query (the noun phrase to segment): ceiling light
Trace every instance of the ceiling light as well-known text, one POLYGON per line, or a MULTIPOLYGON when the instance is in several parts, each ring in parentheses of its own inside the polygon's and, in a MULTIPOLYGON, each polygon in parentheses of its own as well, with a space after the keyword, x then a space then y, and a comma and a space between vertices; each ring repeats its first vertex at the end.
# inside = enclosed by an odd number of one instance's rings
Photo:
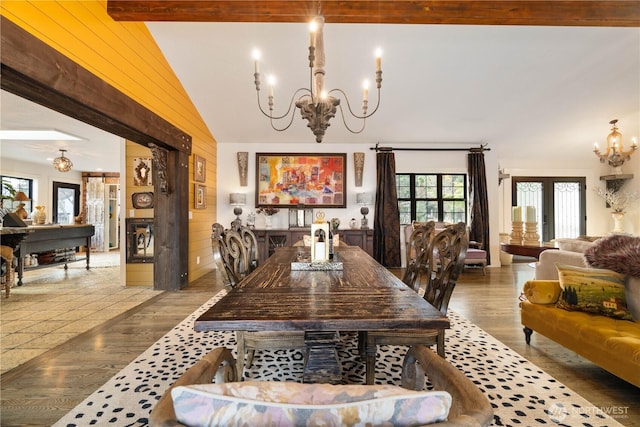
POLYGON ((625 152, 622 140, 622 134, 618 132, 617 124, 618 120, 614 119, 609 122, 612 126, 610 134, 607 137, 607 142, 606 151, 603 153, 600 152, 597 142, 594 145, 594 152, 599 158, 601 163, 607 162, 612 169, 612 173, 616 175, 622 174, 622 166, 626 160, 630 160, 630 156, 637 148, 637 138, 632 138, 631 146, 629 150, 625 152))
POLYGON ((321 143, 326 129, 330 125, 329 120, 334 117, 338 107, 345 127, 351 132, 356 134, 364 131, 366 118, 371 117, 377 110, 380 104, 380 91, 382 79, 381 62, 381 50, 376 51, 376 67, 377 101, 376 107, 371 113, 367 113, 368 107, 368 82, 364 83, 361 115, 355 114, 352 110, 348 99, 344 91, 340 89, 333 89, 327 92, 324 87, 325 67, 325 57, 323 35, 324 17, 318 16, 311 22, 309 50, 310 88, 300 88, 293 94, 287 110, 283 115, 274 115, 274 90, 275 80, 269 80, 268 109, 268 114, 263 108, 260 102, 260 89, 259 52, 254 51, 254 61, 255 67, 254 74, 258 105, 261 112, 270 119, 271 127, 277 131, 284 131, 291 126, 295 113, 293 105, 300 110, 303 119, 308 120, 308 126, 316 137, 316 142, 321 143), (343 108, 340 103, 341 99, 330 95, 332 93, 340 93, 344 99, 348 110, 352 117, 361 121, 362 127, 358 130, 351 129, 345 120, 343 108), (290 120, 282 129, 275 126, 274 122, 281 119, 290 120), (289 112, 293 113, 289 119, 289 112))
POLYGON ((76 141, 83 139, 57 130, 0 130, 0 140, 57 140, 76 141))
POLYGON ((71 170, 73 166, 73 163, 63 154, 68 150, 60 149, 61 155, 53 160, 53 164, 54 168, 61 172, 67 172, 71 170))

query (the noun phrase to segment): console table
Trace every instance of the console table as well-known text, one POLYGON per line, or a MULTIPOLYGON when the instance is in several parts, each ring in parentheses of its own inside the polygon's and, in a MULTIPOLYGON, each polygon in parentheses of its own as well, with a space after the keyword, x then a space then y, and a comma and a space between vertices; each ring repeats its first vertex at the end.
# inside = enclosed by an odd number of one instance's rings
POLYGON ((28 254, 58 249, 73 248, 80 246, 85 246, 86 254, 86 258, 81 258, 46 264, 42 264, 38 266, 28 268, 44 268, 62 264, 67 268, 67 263, 80 261, 86 259, 86 269, 89 269, 91 238, 95 232, 95 228, 93 225, 81 224, 70 224, 68 225, 57 225, 29 226, 27 235, 18 247, 19 256, 18 261, 18 286, 22 286, 22 279, 24 271, 24 257, 28 254))
MULTIPOLYGON (((310 235, 311 231, 310 228, 290 228, 288 229, 257 229, 253 230, 258 242, 258 255, 259 263, 262 264, 267 258, 273 254, 276 248, 281 247, 288 247, 292 246, 306 235, 310 235)), ((356 246, 362 248, 368 255, 373 256, 373 229, 368 228, 366 229, 339 229, 337 233, 340 237, 340 241, 350 246, 356 246)))

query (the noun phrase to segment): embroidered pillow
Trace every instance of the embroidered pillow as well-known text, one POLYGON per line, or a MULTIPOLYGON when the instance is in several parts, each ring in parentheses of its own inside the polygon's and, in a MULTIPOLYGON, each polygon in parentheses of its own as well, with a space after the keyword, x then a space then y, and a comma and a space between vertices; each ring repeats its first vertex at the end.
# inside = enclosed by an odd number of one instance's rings
POLYGON ((422 425, 446 420, 451 403, 451 395, 443 391, 413 391, 394 386, 335 385, 325 384, 303 384, 291 382, 273 382, 246 381, 226 384, 204 384, 176 387, 171 391, 177 420, 186 425, 211 426, 259 425, 264 426, 321 426, 338 425, 361 426, 369 425, 384 426, 399 426, 422 425))
POLYGON ((592 269, 560 264, 557 264, 560 284, 562 291, 556 306, 571 311, 581 311, 599 314, 619 319, 633 320, 627 307, 624 284, 625 276, 608 269, 592 269))

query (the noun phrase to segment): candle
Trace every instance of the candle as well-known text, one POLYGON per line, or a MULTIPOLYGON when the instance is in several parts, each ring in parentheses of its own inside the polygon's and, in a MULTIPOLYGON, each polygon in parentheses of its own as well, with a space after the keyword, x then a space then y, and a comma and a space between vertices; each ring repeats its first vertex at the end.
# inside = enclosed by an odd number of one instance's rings
POLYGON ((271 75, 269 75, 267 80, 269 85, 269 96, 272 97, 274 96, 274 85, 276 84, 276 80, 275 76, 271 75))
POLYGON ((317 23, 314 19, 310 24, 310 38, 309 45, 310 47, 314 47, 315 45, 315 34, 317 30, 317 23))
POLYGON ((253 51, 254 65, 254 73, 258 74, 259 72, 259 65, 260 53, 257 49, 253 51))
POLYGON ((363 85, 363 101, 366 101, 368 97, 368 92, 369 82, 368 80, 364 80, 363 85))
POLYGON ((521 222, 522 220, 521 207, 519 206, 514 206, 516 207, 512 207, 512 222, 521 222))
POLYGON ((381 57, 382 53, 381 49, 377 49, 376 52, 376 70, 377 72, 381 71, 381 57))
POLYGON ((536 210, 535 206, 527 206, 526 209, 526 221, 529 222, 537 222, 536 211, 536 210))

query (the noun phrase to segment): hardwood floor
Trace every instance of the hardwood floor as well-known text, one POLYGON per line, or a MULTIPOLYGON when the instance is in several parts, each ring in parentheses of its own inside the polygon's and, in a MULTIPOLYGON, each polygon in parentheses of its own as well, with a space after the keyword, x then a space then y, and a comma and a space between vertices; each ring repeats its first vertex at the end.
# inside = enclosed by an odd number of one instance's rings
MULTIPOLYGON (((222 288, 215 271, 189 285, 188 289, 177 292, 165 292, 39 356, 1 375, 1 426, 43 426, 52 424, 74 407, 222 288)), ((533 270, 525 263, 488 269, 486 277, 477 269, 466 269, 453 295, 450 307, 528 359, 604 411, 617 411, 613 415, 619 423, 629 426, 640 426, 640 389, 623 381, 540 335, 534 334, 531 347, 526 345, 519 321, 518 297, 524 282, 532 277, 533 270)))

